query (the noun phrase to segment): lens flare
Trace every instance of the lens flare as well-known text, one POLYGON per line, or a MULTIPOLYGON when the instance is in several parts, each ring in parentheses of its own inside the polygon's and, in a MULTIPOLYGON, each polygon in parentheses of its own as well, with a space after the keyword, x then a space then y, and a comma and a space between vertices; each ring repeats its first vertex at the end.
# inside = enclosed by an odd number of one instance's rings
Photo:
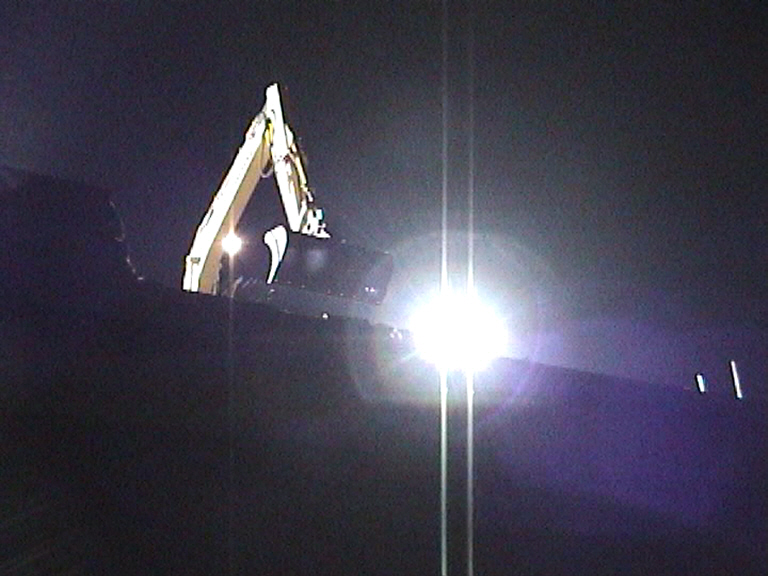
POLYGON ((228 233, 222 240, 222 246, 225 252, 231 257, 238 253, 242 247, 242 239, 233 232, 228 233))
POLYGON ((493 359, 502 355, 506 349, 507 335, 503 319, 475 296, 470 296, 453 293, 444 293, 417 312, 412 318, 410 325, 417 351, 421 357, 442 369, 472 371, 481 369, 493 359))

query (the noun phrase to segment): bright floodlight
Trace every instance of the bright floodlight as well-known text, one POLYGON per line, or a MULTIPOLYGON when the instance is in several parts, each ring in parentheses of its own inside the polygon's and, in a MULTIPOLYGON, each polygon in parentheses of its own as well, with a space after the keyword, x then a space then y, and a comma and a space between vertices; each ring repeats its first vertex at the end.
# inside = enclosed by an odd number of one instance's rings
POLYGON ((506 347, 507 335, 503 320, 475 297, 448 293, 441 295, 414 315, 411 325, 416 347, 422 358, 445 370, 479 370, 493 359, 502 355, 506 347))
POLYGON ((233 232, 228 233, 222 240, 222 246, 225 252, 231 257, 238 253, 242 246, 242 239, 233 232))

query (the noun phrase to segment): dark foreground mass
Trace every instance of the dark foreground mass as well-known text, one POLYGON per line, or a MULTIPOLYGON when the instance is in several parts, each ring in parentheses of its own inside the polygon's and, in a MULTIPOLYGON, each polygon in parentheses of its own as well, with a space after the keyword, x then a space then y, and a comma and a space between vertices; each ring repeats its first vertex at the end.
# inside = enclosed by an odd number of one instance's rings
MULTIPOLYGON (((345 318, 312 318, 257 305, 177 292, 137 280, 126 262, 119 230, 101 192, 5 170, 3 194, 6 218, 0 323, 0 574, 437 574, 439 570, 439 423, 436 374, 412 356, 409 341, 387 328, 345 318)), ((475 567, 478 574, 685 574, 762 573, 768 556, 764 404, 666 388, 509 359, 497 363, 477 378, 475 567)), ((450 560, 456 574, 463 570, 463 409, 458 379, 450 412, 450 560)))

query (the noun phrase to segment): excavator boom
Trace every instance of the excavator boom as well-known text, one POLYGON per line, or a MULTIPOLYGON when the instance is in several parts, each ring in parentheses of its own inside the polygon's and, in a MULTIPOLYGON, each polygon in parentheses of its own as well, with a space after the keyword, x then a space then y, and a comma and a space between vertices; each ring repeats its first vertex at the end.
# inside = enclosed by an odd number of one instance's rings
POLYGON ((264 107, 253 120, 245 135, 244 141, 198 228, 186 259, 182 288, 187 291, 217 294, 222 292, 219 282, 222 258, 225 254, 224 239, 234 233, 259 181, 271 171, 275 178, 287 225, 278 224, 264 233, 264 242, 270 250, 270 267, 263 276, 265 283, 279 282, 335 296, 354 298, 378 304, 383 299, 393 266, 390 255, 330 241, 331 236, 326 227, 323 210, 317 207, 307 181, 306 173, 294 134, 284 119, 279 87, 274 83, 266 89, 264 107))

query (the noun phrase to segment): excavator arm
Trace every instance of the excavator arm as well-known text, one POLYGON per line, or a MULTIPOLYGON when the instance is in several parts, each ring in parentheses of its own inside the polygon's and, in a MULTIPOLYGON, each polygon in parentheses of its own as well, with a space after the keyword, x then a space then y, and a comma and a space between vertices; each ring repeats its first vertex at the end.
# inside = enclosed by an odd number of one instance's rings
MULTIPOLYGON (((330 234, 326 231, 322 210, 315 207, 295 137, 284 119, 278 84, 267 87, 264 107, 251 123, 240 149, 197 230, 189 253, 186 257, 183 290, 217 294, 220 263, 224 250, 222 242, 228 233, 233 233, 259 181, 271 169, 274 173, 287 222, 291 232, 319 238, 329 238, 330 234)), ((266 281, 272 282, 286 249, 287 232, 281 225, 265 233, 265 242, 270 249, 272 259, 266 281)))
POLYGON ((278 224, 264 234, 264 242, 270 250, 270 268, 263 276, 266 283, 278 282, 336 297, 349 298, 376 304, 383 300, 393 269, 392 257, 388 254, 348 245, 344 242, 332 242, 324 220, 323 211, 315 205, 295 136, 284 120, 279 88, 275 83, 267 88, 264 107, 251 123, 244 140, 229 170, 196 231, 190 251, 186 257, 183 285, 185 291, 220 294, 219 278, 225 238, 234 232, 260 179, 272 171, 276 181, 287 225, 278 224))

